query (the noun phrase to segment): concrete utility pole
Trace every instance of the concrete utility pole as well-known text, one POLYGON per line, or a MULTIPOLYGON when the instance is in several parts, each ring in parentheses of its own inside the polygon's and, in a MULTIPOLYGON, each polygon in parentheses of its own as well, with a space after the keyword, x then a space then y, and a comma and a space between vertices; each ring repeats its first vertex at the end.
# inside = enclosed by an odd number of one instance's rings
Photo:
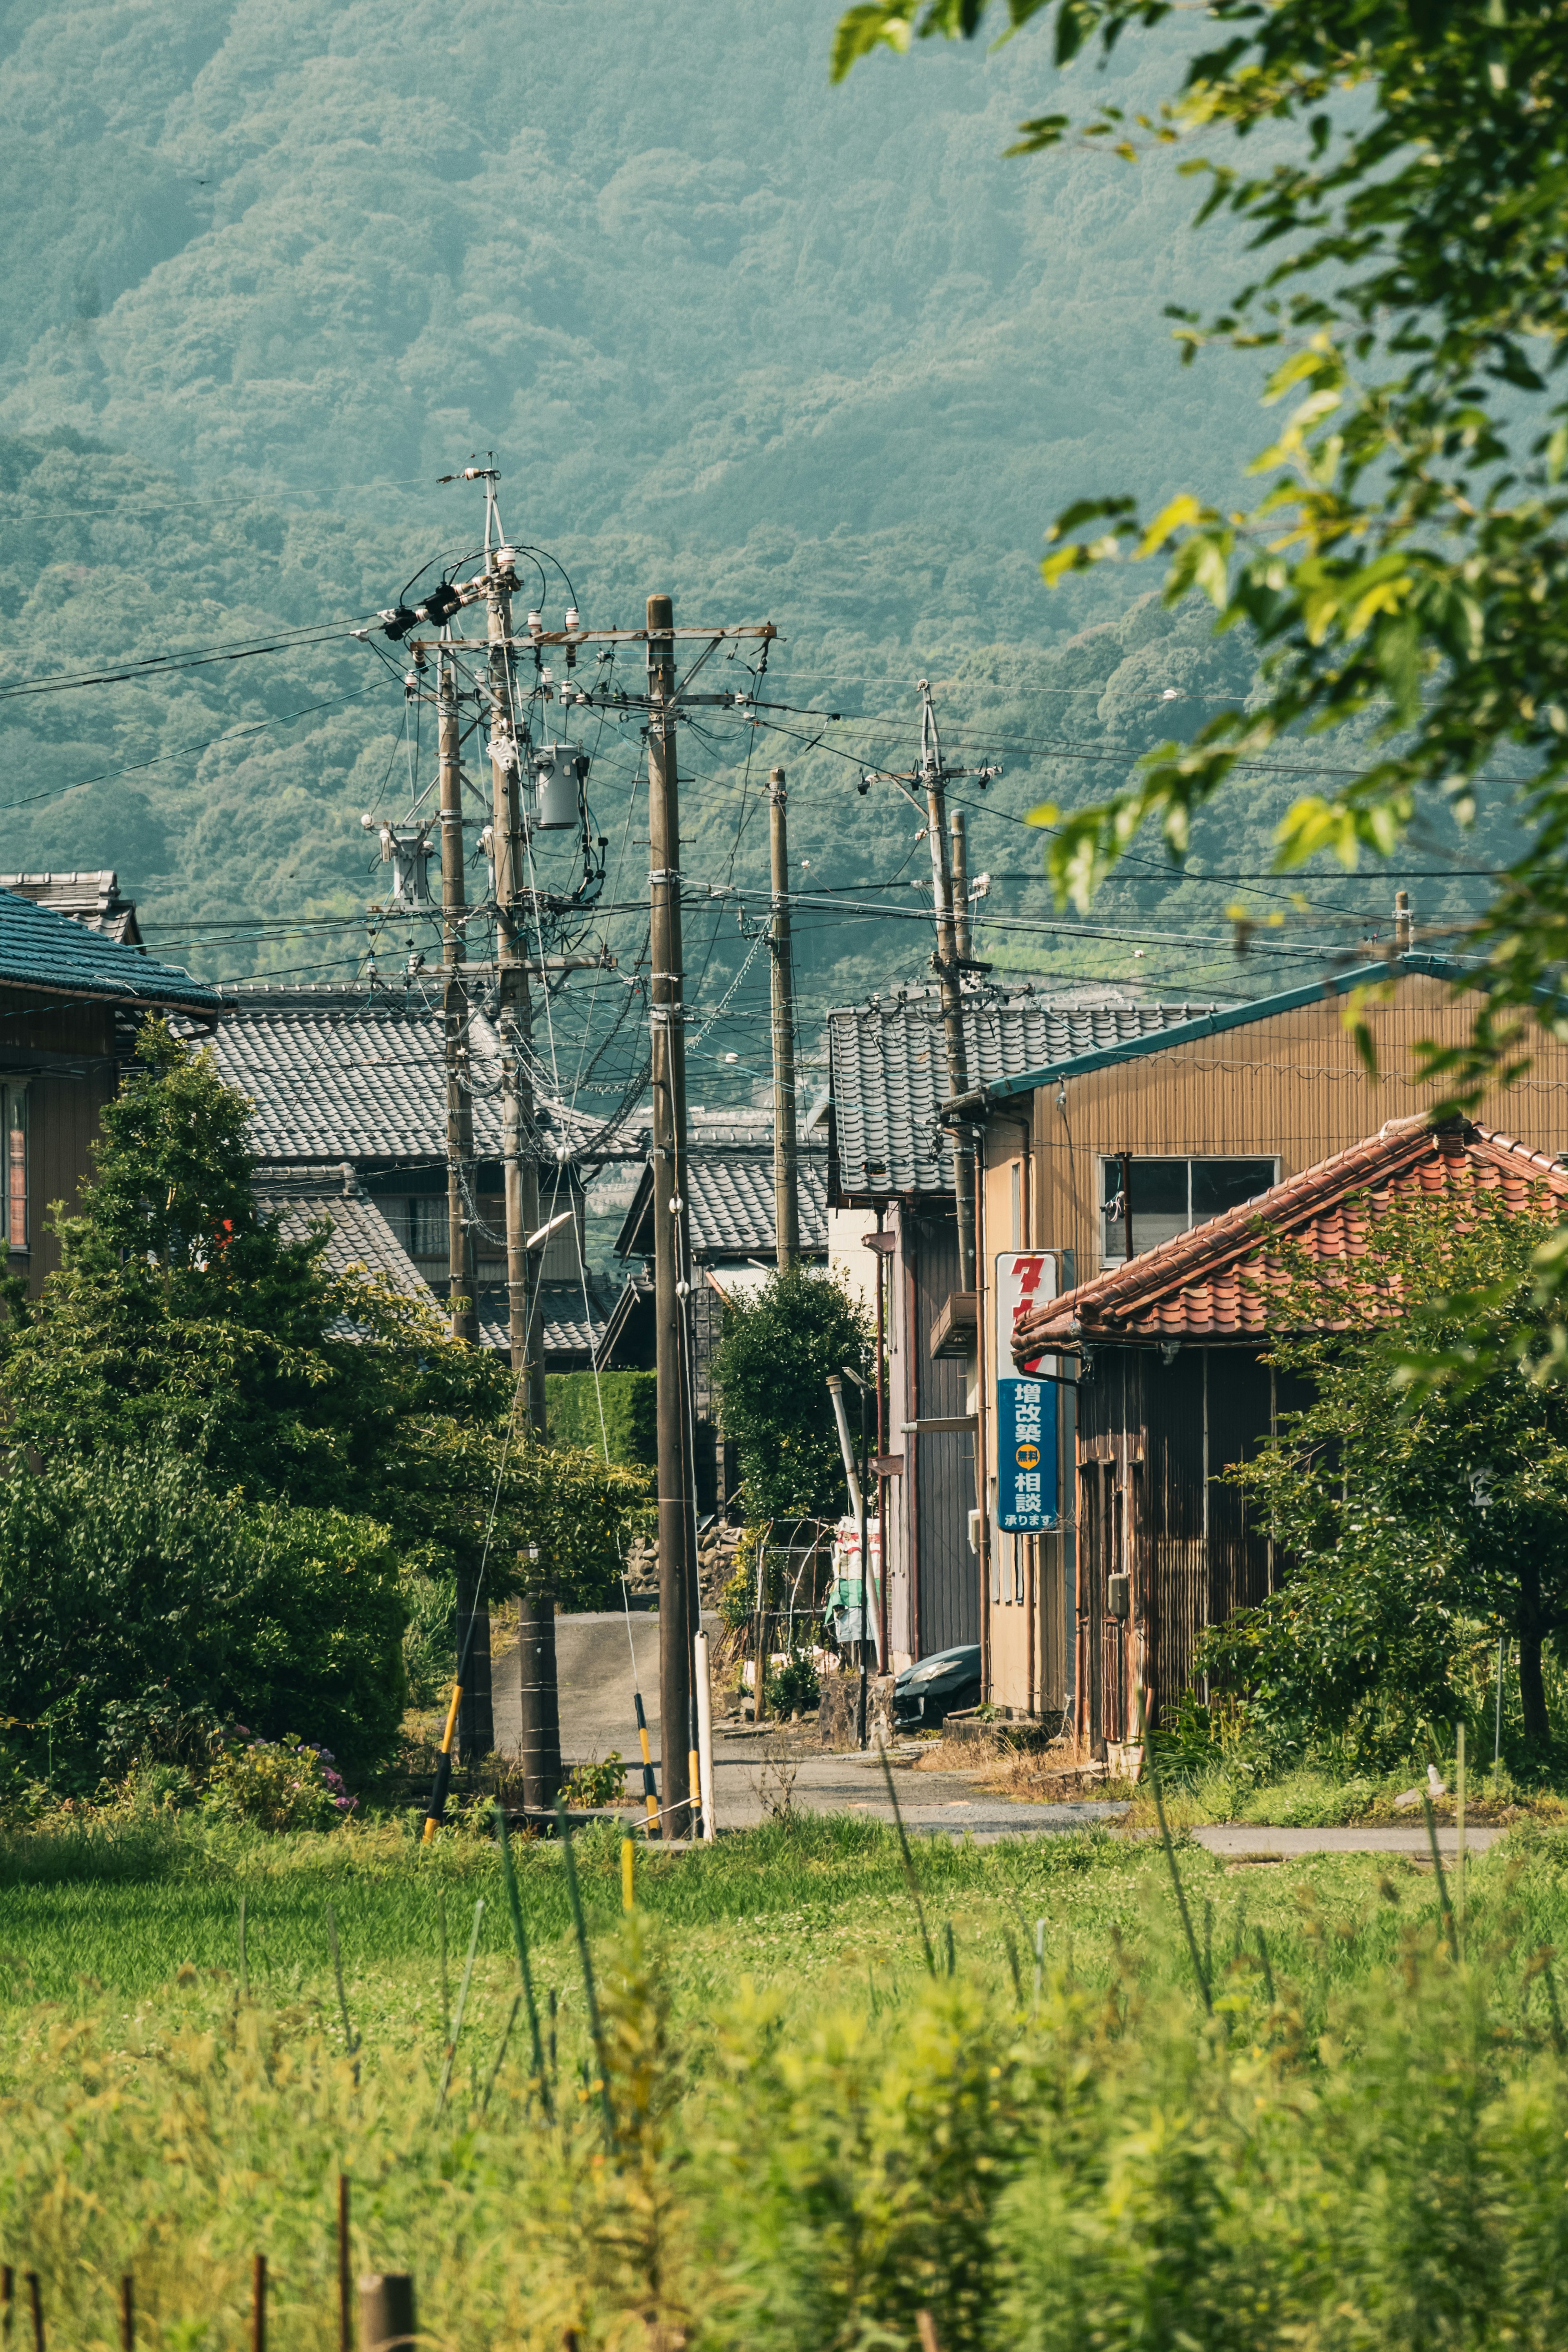
POLYGON ((666 1835, 689 1834, 696 1740, 692 1678, 697 1572, 693 1496, 688 1449, 687 1271, 690 1264, 685 1197, 687 1139, 678 779, 673 704, 676 688, 672 601, 668 595, 652 595, 647 604, 649 698, 650 971, 661 1727, 666 1835))
MULTIPOLYGON (((517 739, 510 645, 511 628, 510 551, 500 545, 493 480, 487 482, 487 606, 498 982, 497 1027, 501 1047, 502 1138, 510 1362, 526 1385, 528 1416, 540 1443, 547 1435, 542 1335, 527 1241, 540 1224, 534 1107, 527 1055, 532 1034, 527 960, 521 780, 523 747, 517 739)), ((554 1803, 561 1770, 553 1598, 525 1594, 520 1605, 519 1648, 521 1722, 525 1806, 544 1809, 554 1803)))
POLYGON ((951 818, 951 848, 955 940, 960 962, 967 962, 971 957, 970 907, 968 890, 966 835, 966 816, 960 811, 951 818))
POLYGON ((475 1344, 478 1338, 477 1286, 474 1238, 464 1199, 464 1176, 471 1178, 474 1165, 468 1032, 468 999, 462 969, 466 957, 464 847, 460 770, 460 734, 454 666, 449 652, 439 655, 437 695, 444 988, 444 1043, 447 1091, 447 1131, 449 1313, 452 1338, 475 1344))
MULTIPOLYGON (((925 787, 938 940, 935 961, 941 992, 950 1095, 954 1097, 969 1093, 961 983, 960 949, 954 910, 944 787, 949 772, 944 767, 929 681, 917 681, 921 699, 921 780, 925 787)), ((955 1142, 953 1152, 960 1268, 959 1290, 971 1293, 976 1289, 975 1197, 973 1158, 955 1142)))
POLYGON ((790 921, 785 771, 779 767, 769 772, 772 909, 772 1036, 774 1128, 775 1255, 778 1270, 786 1271, 798 1262, 800 1248, 792 953, 790 921))

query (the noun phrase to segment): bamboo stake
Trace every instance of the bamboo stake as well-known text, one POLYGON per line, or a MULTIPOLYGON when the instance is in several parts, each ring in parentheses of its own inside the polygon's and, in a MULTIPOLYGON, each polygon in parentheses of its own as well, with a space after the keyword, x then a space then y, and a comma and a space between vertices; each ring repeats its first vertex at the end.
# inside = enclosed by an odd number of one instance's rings
POLYGON ((1457 1845, 1456 1868, 1456 1904, 1458 1945, 1462 1951, 1464 1944, 1466 1908, 1467 1847, 1466 1830, 1466 1729, 1462 1721, 1458 1727, 1456 1789, 1457 1845))
POLYGON ((254 2257, 252 2325, 252 2352, 266 2352, 267 2323, 267 2263, 265 2255, 259 2252, 254 2257))
POLYGON ((121 2281, 121 2352, 134 2352, 134 2314, 132 2276, 125 2273, 121 2281))
POLYGON ((353 2352, 353 2335, 351 2291, 350 2235, 351 2194, 349 2177, 341 2173, 338 2179, 337 2237, 339 2309, 339 2352, 353 2352))
POLYGON ((1458 1960, 1458 1945, 1454 1916, 1441 1861, 1436 1823, 1429 1797, 1424 1790, 1422 1801, 1436 1882, 1441 1920, 1452 1958, 1458 1960))

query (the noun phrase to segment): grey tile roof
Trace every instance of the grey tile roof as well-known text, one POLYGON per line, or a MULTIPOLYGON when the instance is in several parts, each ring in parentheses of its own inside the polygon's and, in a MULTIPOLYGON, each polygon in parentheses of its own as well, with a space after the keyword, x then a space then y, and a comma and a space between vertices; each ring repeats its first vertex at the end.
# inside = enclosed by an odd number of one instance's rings
MULTIPOLYGON (((416 994, 386 990, 262 986, 237 991, 235 1015, 212 1043, 222 1077, 253 1101, 252 1148, 269 1161, 353 1161, 396 1166, 445 1164, 446 1087, 438 988, 416 994)), ((495 1097, 476 1092, 473 1107, 476 1150, 482 1158, 500 1156, 500 1109, 495 1097)))
MULTIPOLYGON (((833 1011, 828 1017, 831 1075, 840 1187, 844 1193, 858 1196, 951 1192, 953 1181, 951 1144, 938 1126, 938 1108, 950 1094, 939 996, 932 989, 902 991, 865 1006, 833 1011)), ((969 1087, 994 1085, 1070 1055, 1088 1053, 1172 1028, 1211 1008, 1204 1005, 1132 1003, 1114 992, 1089 991, 1047 995, 1027 988, 1005 992, 986 987, 965 995, 964 1022, 969 1087)))
POLYGON ((0 887, 0 985, 34 986, 58 994, 219 1014, 224 1003, 216 992, 179 969, 158 961, 49 907, 36 904, 16 891, 0 887))
MULTIPOLYGON (((773 1258, 775 1244, 773 1155, 767 1150, 691 1151, 688 1157, 686 1192, 692 1253, 698 1261, 752 1256, 773 1258)), ((826 1251, 826 1154, 801 1150, 798 1181, 802 1248, 809 1252, 826 1251)), ((646 1172, 615 1246, 618 1256, 647 1255, 653 1250, 651 1172, 646 1172)))
POLYGON ((117 873, 110 868, 0 875, 0 888, 8 889, 36 904, 47 906, 121 943, 140 946, 142 942, 134 902, 121 896, 117 873))
MULTIPOLYGON (((589 1276, 586 1312, 582 1283, 541 1283, 538 1297, 543 1325, 546 1370, 551 1370, 551 1358, 574 1354, 591 1359, 602 1338, 620 1292, 589 1276)), ((478 1297, 481 1344, 502 1353, 510 1352, 509 1297, 504 1286, 481 1288, 478 1297)))
MULTIPOLYGON (((437 1308, 438 1303, 377 1205, 350 1177, 260 1168, 254 1173, 251 1191, 263 1215, 277 1216, 284 1240, 302 1241, 312 1226, 326 1219, 331 1225, 324 1255, 325 1266, 334 1275, 342 1275, 356 1265, 389 1277, 397 1293, 437 1308)), ((355 1338, 359 1328, 341 1318, 332 1336, 355 1338)))

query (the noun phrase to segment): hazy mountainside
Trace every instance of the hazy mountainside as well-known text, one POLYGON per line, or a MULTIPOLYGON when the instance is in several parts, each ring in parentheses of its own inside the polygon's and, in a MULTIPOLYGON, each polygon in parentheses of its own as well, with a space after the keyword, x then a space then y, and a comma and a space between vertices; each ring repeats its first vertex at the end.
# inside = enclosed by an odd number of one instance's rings
MULTIPOLYGON (((1226 489, 1263 433, 1252 373, 1221 356, 1179 369, 1161 310, 1217 299, 1242 265, 1226 229, 1190 235, 1191 184, 1079 149, 1026 165, 999 152, 1048 79, 1039 44, 874 65, 830 93, 825 67, 834 5, 569 8, 556 0, 433 17, 372 0, 243 9, 223 0, 109 0, 43 10, 0 8, 0 798, 6 867, 115 866, 141 898, 156 945, 216 974, 353 970, 363 935, 285 927, 358 912, 379 889, 358 816, 406 805, 409 754, 397 677, 343 635, 434 555, 457 559, 479 536, 473 493, 433 484, 476 450, 497 453, 509 530, 559 554, 588 622, 636 622, 649 588, 670 587, 681 619, 773 619, 785 633, 767 680, 778 700, 844 714, 836 726, 781 714, 773 735, 715 718, 686 739, 688 873, 698 880, 766 878, 758 785, 772 761, 790 767, 793 840, 812 887, 911 877, 923 858, 913 815, 883 787, 858 795, 857 761, 905 764, 914 751, 913 677, 938 678, 957 745, 1007 763, 974 819, 973 866, 1037 870, 1039 843, 1017 820, 1045 794, 1072 803, 1112 783, 1135 752, 1251 682, 1247 647, 1211 640, 1204 615, 1129 608, 1146 579, 1109 576, 1047 596, 1034 567, 1049 515, 1085 490, 1226 489), (132 683, 21 695, 49 675, 321 624, 321 642, 132 683)), ((930 940, 913 922, 806 913, 799 931, 808 1004, 920 969, 930 940)), ((1212 989, 1263 980, 1176 948, 1131 954, 1021 934, 986 948, 1018 967, 1212 989)), ((625 895, 639 887, 636 730, 592 722, 596 803, 625 895)), ((1210 867, 1262 867, 1271 823, 1303 779, 1252 778, 1198 845, 1210 867)), ((1154 850, 1106 911, 1212 921, 1236 890, 1169 881, 1154 850)), ((1146 105, 1166 86, 1173 33, 1116 59, 1117 99, 1146 105)), ((731 911, 689 924, 709 1000, 744 950, 731 911)), ((754 961, 729 1019, 752 1044, 714 1087, 747 1084, 763 966, 754 961)), ((1321 892, 1322 914, 1385 903, 1383 879, 1321 892)), ((1040 887, 998 881, 990 906, 1048 913, 1040 887)))

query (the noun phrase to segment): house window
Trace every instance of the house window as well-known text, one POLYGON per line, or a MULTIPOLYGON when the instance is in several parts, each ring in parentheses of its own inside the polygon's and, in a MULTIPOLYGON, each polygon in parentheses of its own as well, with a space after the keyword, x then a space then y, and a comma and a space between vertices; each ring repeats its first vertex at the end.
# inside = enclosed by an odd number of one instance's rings
POLYGON ((434 1256, 445 1259, 448 1252, 448 1213, 447 1198, 443 1195, 410 1196, 406 1202, 406 1238, 405 1245, 413 1257, 434 1256))
MULTIPOLYGON (((1256 1197, 1277 1182, 1278 1163, 1274 1158, 1133 1158, 1130 1160, 1132 1247, 1138 1255, 1256 1197)), ((1123 1198, 1123 1163, 1118 1157, 1101 1159, 1102 1259, 1107 1265, 1124 1261, 1126 1255, 1126 1217, 1123 1198)))
POLYGON ((26 1087, 7 1087, 3 1090, 5 1146, 5 1237, 12 1250, 23 1250, 29 1245, 26 1095, 26 1087))

